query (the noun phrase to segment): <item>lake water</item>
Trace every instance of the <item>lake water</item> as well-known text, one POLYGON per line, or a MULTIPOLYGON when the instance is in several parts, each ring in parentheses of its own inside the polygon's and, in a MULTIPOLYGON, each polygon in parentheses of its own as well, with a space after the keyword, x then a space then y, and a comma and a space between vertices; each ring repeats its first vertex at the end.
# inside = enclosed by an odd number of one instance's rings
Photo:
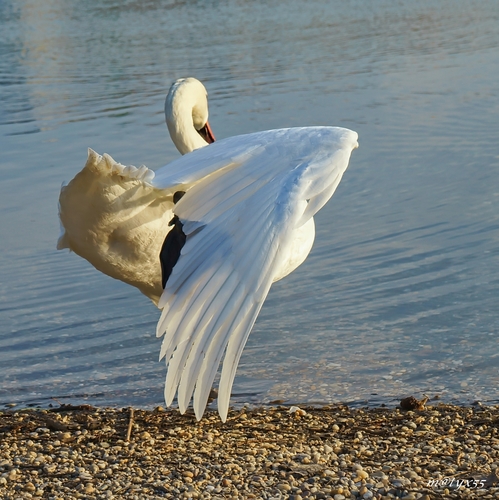
POLYGON ((265 403, 279 398, 293 404, 311 402, 394 403, 402 397, 426 395, 460 403, 499 401, 499 147, 499 7, 496 0, 363 1, 293 0, 286 2, 118 0, 75 1, 4 0, 0 5, 0 403, 47 405, 54 402, 154 406, 163 403, 164 363, 157 360, 161 342, 153 335, 159 312, 140 292, 101 274, 76 255, 54 250, 58 236, 57 200, 61 182, 70 180, 85 163, 87 147, 110 154, 119 162, 158 168, 179 156, 168 137, 163 115, 164 96, 173 79, 192 75, 205 82, 210 98, 210 121, 217 138, 272 128, 307 125, 339 125, 358 131, 360 144, 334 197, 316 217, 317 243, 305 264, 289 277, 273 286, 244 352, 233 389, 233 403, 265 403))

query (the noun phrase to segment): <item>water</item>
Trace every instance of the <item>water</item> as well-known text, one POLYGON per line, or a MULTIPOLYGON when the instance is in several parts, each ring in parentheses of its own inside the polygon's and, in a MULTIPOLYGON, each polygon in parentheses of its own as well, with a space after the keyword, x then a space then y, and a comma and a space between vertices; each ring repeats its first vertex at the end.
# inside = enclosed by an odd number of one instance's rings
POLYGON ((173 79, 194 75, 206 84, 210 98, 210 121, 218 138, 277 127, 324 124, 346 126, 359 132, 360 145, 332 201, 317 215, 317 240, 309 259, 294 274, 273 287, 243 354, 233 390, 234 403, 285 400, 291 403, 343 401, 393 404, 400 397, 425 394, 460 403, 499 400, 498 298, 499 282, 499 155, 497 140, 499 101, 499 11, 496 1, 438 1, 328 2, 158 1, 7 1, 0 3, 0 207, 2 215, 0 225, 0 403, 38 404, 85 401, 100 405, 161 405, 165 368, 157 359, 160 344, 153 334, 159 312, 138 291, 98 273, 78 256, 54 250, 58 235, 57 200, 61 182, 70 180, 84 164, 87 147, 112 154, 121 163, 160 167, 178 156, 166 133, 163 115, 164 94, 173 79))

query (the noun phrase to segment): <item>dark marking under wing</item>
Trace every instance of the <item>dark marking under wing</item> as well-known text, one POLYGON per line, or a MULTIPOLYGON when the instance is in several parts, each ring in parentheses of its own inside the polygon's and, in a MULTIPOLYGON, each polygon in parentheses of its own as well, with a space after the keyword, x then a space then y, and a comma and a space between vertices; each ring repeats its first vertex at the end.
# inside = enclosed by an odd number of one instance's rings
POLYGON ((167 281, 180 256, 181 250, 186 241, 186 236, 183 230, 183 225, 179 218, 175 215, 168 225, 173 227, 168 233, 163 244, 160 254, 160 260, 162 272, 162 283, 163 289, 165 288, 167 281))
POLYGON ((180 199, 185 195, 185 191, 176 191, 173 196, 173 200, 174 204, 177 204, 180 199))

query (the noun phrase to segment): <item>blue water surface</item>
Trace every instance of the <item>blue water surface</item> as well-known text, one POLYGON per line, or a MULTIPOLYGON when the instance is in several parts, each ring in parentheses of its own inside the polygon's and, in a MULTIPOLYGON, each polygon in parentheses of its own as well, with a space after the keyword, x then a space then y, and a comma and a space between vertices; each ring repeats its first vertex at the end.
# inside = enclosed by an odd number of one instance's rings
POLYGON ((157 360, 160 342, 154 335, 158 309, 136 290, 101 274, 76 255, 54 250, 58 236, 57 199, 62 181, 69 181, 84 165, 88 147, 111 154, 118 162, 157 168, 178 157, 164 126, 163 106, 166 89, 177 77, 194 76, 205 82, 210 98, 210 120, 217 138, 273 128, 308 125, 339 125, 357 130, 360 144, 334 197, 316 217, 317 241, 306 263, 285 280, 274 285, 243 353, 233 391, 234 403, 263 403, 278 399, 294 404, 317 402, 392 403, 413 393, 461 403, 499 401, 499 159, 498 136, 499 96, 499 13, 496 0, 351 1, 293 0, 286 2, 120 0, 68 1, 5 0, 0 5, 0 405, 87 401, 96 405, 161 405, 166 366, 157 360))

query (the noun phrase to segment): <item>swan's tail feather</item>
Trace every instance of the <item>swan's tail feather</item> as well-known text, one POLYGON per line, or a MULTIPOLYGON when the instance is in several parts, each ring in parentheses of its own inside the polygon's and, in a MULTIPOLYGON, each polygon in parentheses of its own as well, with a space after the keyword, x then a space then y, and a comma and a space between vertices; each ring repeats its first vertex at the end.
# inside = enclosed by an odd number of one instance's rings
POLYGON ((132 165, 128 166, 123 165, 117 162, 108 154, 100 155, 90 148, 88 148, 88 155, 85 169, 104 175, 110 175, 117 174, 127 179, 136 179, 150 185, 156 173, 143 165, 138 168, 132 165))
POLYGON ((59 238, 58 239, 56 249, 58 250, 67 249, 65 248, 70 249, 70 245, 68 237, 64 228, 61 228, 61 234, 59 238))

